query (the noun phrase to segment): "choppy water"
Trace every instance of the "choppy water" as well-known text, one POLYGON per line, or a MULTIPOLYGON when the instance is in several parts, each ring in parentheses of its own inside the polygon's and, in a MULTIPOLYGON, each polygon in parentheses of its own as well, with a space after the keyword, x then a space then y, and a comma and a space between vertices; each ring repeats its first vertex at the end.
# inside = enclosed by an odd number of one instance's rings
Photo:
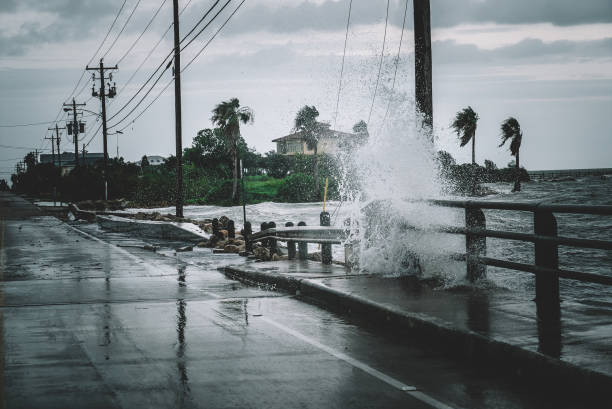
MULTIPOLYGON (((397 242, 416 242, 408 248, 426 253, 420 260, 428 266, 428 271, 448 275, 450 282, 461 281, 465 272, 464 263, 450 261, 444 255, 448 253, 465 251, 465 242, 462 237, 440 234, 415 235, 406 234, 402 236, 385 230, 381 232, 394 235, 386 246, 376 246, 366 255, 372 262, 366 264, 381 273, 390 274, 402 273, 400 260, 405 248, 397 242)), ((488 196, 482 200, 497 201, 534 202, 612 205, 612 179, 602 179, 598 177, 586 177, 575 181, 557 182, 538 182, 524 183, 522 192, 511 193, 511 184, 488 184, 500 194, 488 196)), ((247 206, 247 217, 256 229, 263 221, 274 221, 280 226, 289 221, 295 222, 304 221, 309 225, 318 225, 322 203, 262 203, 247 206)), ((559 234, 565 236, 608 240, 612 240, 612 217, 565 214, 557 214, 559 234)), ((612 251, 582 249, 561 246, 559 250, 560 268, 608 275, 612 275, 612 251)), ((423 220, 426 228, 433 218, 435 224, 450 224, 460 226, 464 223, 463 209, 443 209, 405 204, 403 216, 417 224, 423 220)), ((486 210, 487 228, 506 231, 533 232, 533 215, 529 212, 486 210)), ((487 252, 490 257, 528 263, 534 263, 533 244, 516 241, 487 238, 487 252)), ((566 299, 588 299, 609 302, 612 296, 612 291, 604 286, 561 280, 561 294, 566 299)), ((533 292, 534 280, 532 274, 488 267, 488 277, 499 286, 522 291, 533 292)), ((198 206, 185 206, 185 217, 201 219, 227 216, 235 220, 238 226, 242 225, 242 207, 198 206)), ((355 211, 350 203, 328 202, 326 210, 332 214, 332 224, 338 226, 355 211)), ((334 246, 334 257, 343 258, 342 246, 334 246)), ((153 209, 162 213, 174 213, 174 207, 153 209)), ((146 209, 129 209, 130 213, 146 209)))

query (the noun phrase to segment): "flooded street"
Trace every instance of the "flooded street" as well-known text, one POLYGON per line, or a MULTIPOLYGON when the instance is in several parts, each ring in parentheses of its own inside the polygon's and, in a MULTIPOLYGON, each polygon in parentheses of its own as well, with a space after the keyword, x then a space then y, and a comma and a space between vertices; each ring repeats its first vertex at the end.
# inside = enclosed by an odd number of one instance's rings
POLYGON ((135 407, 274 408, 300 407, 309 408, 406 408, 573 407, 575 402, 552 398, 515 385, 510 379, 464 366, 438 353, 411 346, 402 335, 384 332, 300 301, 287 293, 247 286, 218 272, 218 266, 248 262, 235 255, 213 254, 208 248, 178 254, 172 250, 183 243, 157 242, 162 247, 157 254, 143 249, 143 241, 123 234, 102 232, 95 224, 68 225, 52 217, 20 216, 16 209, 32 206, 18 198, 2 196, 1 301, 2 397, 5 408, 131 408, 135 407))

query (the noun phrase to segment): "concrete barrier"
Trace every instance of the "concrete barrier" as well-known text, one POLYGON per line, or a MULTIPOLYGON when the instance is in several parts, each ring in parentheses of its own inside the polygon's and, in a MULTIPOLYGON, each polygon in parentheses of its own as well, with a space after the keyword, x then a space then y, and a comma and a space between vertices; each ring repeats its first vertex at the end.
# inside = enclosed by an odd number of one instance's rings
POLYGON ((97 216, 96 220, 103 229, 116 232, 128 233, 142 237, 149 237, 153 238, 196 242, 209 239, 210 235, 191 223, 170 222, 162 221, 137 220, 109 215, 97 216))

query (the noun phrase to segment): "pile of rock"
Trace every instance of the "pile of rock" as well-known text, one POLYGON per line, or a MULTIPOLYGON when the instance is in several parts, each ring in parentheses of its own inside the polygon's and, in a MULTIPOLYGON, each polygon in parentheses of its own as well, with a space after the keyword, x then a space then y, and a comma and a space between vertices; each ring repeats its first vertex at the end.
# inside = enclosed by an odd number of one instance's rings
POLYGON ((224 253, 239 253, 244 252, 246 247, 243 232, 235 230, 235 226, 234 222, 225 216, 218 219, 214 219, 209 222, 205 221, 195 223, 204 231, 211 234, 210 239, 198 243, 198 247, 204 247, 213 248, 224 253))
POLYGON ((129 206, 129 202, 124 199, 115 199, 113 200, 89 200, 83 201, 76 203, 79 209, 83 210, 96 211, 109 211, 122 210, 129 206))

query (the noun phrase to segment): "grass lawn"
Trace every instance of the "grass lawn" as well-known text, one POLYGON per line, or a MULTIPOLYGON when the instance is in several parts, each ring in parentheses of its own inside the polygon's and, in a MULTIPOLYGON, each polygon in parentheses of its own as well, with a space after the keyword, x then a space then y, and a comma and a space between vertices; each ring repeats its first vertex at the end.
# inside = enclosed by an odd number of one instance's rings
POLYGON ((265 201, 273 201, 277 196, 279 187, 283 184, 284 179, 278 179, 263 175, 261 176, 247 176, 245 179, 245 189, 248 203, 255 203, 265 201))

